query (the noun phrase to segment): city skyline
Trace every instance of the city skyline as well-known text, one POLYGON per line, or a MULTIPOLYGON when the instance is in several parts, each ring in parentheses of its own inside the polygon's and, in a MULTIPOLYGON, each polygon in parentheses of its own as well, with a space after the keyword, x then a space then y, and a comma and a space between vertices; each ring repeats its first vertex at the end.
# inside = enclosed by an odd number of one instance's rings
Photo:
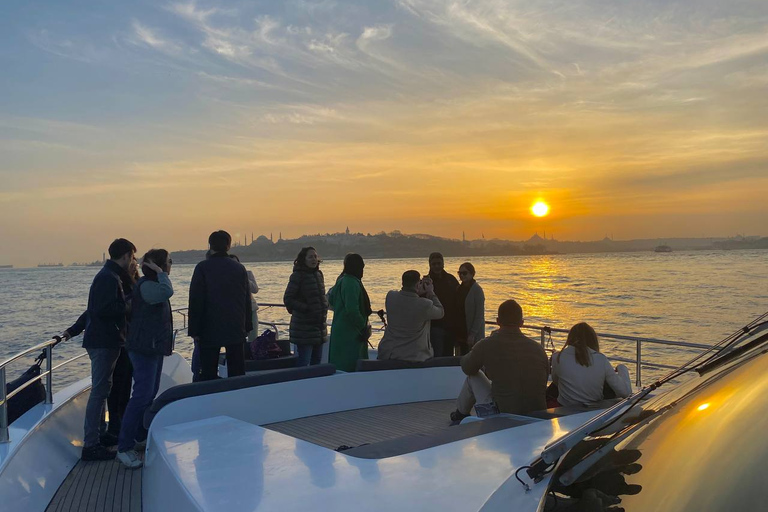
POLYGON ((439 236, 523 240, 545 230, 564 240, 598 240, 611 233, 622 239, 763 235, 768 216, 763 196, 768 184, 768 3, 754 0, 726 3, 710 0, 607 3, 595 0, 532 2, 493 0, 472 2, 425 0, 239 2, 191 1, 73 4, 45 1, 0 6, 0 178, 0 264, 32 265, 42 261, 87 261, 102 253, 114 237, 129 237, 138 247, 199 248, 212 230, 226 229, 235 235, 281 230, 285 238, 350 226, 353 231, 427 233, 439 236), (539 199, 550 206, 547 216, 535 217, 530 209, 539 199))

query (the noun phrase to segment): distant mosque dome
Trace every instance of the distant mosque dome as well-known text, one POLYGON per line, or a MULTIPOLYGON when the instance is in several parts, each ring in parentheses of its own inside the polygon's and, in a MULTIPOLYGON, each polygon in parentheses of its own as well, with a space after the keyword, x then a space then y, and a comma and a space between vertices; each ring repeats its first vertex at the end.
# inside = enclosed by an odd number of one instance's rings
POLYGON ((267 237, 263 235, 261 235, 255 239, 255 244, 272 244, 272 241, 267 237))

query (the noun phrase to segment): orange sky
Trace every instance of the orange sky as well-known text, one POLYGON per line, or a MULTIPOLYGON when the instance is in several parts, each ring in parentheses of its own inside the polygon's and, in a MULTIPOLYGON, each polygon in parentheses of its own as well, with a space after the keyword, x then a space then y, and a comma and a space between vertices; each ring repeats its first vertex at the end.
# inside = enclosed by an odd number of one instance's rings
POLYGON ((730 7, 718 2, 651 2, 643 6, 586 1, 565 2, 539 7, 516 1, 456 2, 403 0, 372 2, 304 2, 233 7, 209 2, 104 6, 95 18, 55 5, 46 13, 23 6, 3 7, 8 25, 0 25, 0 63, 11 78, 0 83, 0 231, 3 241, 0 263, 27 264, 96 260, 115 236, 130 237, 139 247, 202 248, 211 229, 291 237, 313 232, 398 230, 449 236, 524 239, 543 229, 561 239, 598 239, 611 232, 617 239, 683 236, 767 235, 768 210, 763 194, 768 188, 768 4, 756 0, 730 7), (528 209, 538 197, 552 205, 550 216, 535 220, 528 209))

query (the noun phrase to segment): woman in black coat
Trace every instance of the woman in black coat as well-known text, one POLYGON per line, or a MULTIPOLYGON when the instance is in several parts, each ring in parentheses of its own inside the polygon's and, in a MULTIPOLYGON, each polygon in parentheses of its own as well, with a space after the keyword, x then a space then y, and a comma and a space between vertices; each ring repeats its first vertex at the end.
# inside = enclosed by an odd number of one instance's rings
POLYGON ((315 365, 321 363, 323 345, 327 339, 327 328, 326 324, 328 308, 323 274, 319 267, 320 261, 316 250, 312 247, 306 247, 301 249, 294 263, 294 268, 284 295, 284 304, 291 315, 289 331, 290 343, 297 345, 298 361, 297 366, 315 365))

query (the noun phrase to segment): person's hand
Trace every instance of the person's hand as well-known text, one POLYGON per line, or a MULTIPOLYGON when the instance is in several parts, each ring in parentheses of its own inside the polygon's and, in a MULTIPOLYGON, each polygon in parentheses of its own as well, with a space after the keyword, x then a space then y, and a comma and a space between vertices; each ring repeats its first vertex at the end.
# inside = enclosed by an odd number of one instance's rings
POLYGON ((429 279, 427 276, 423 281, 422 280, 424 293, 429 297, 433 296, 434 294, 434 284, 430 277, 429 279))
POLYGON ((65 341, 66 341, 72 338, 72 336, 67 329, 61 334, 61 338, 65 341))
POLYGON ((143 262, 143 264, 158 274, 164 272, 163 269, 156 264, 151 260, 147 260, 143 262))
POLYGON ((475 339, 473 335, 468 335, 467 340, 467 344, 470 348, 474 345, 475 341, 475 339))

